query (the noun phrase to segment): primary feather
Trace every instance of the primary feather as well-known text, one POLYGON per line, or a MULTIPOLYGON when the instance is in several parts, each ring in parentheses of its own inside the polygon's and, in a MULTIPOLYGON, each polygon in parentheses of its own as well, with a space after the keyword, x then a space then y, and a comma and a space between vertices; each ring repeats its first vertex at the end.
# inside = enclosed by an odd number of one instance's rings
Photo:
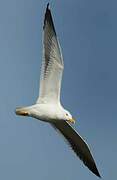
POLYGON ((99 177, 100 177, 100 175, 97 168, 93 157, 91 153, 87 144, 86 143, 78 133, 74 129, 70 124, 65 121, 59 121, 61 122, 52 123, 52 126, 58 130, 59 130, 59 131, 64 137, 67 141, 73 150, 76 154, 90 170, 99 177))

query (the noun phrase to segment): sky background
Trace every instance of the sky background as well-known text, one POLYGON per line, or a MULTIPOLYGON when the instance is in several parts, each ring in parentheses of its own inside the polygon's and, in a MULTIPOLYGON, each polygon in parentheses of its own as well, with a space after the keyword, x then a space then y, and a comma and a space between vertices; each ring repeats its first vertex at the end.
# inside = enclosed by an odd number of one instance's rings
MULTIPOLYGON (((38 96, 39 82, 42 54, 42 32, 43 20, 47 2, 43 0, 0 0, 0 180, 59 180, 85 180, 83 179, 92 180, 99 179, 89 171, 75 155, 57 132, 47 124, 28 117, 20 117, 15 115, 14 111, 17 106, 24 106, 33 104, 36 100, 38 96)), ((100 173, 104 180, 117 179, 117 1, 113 0, 62 0, 51 0, 50 2, 55 25, 56 29, 62 48, 65 66, 65 69, 63 77, 61 98, 64 105, 73 115, 76 119, 75 129, 81 134, 90 146, 100 173)))

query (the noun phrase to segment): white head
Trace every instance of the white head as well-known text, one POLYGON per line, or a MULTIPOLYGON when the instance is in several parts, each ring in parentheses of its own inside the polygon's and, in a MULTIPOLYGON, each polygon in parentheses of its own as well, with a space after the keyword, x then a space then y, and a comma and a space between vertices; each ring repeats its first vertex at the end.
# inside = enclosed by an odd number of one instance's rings
POLYGON ((62 115, 62 119, 66 121, 71 123, 75 123, 75 121, 72 116, 70 112, 64 109, 62 115))

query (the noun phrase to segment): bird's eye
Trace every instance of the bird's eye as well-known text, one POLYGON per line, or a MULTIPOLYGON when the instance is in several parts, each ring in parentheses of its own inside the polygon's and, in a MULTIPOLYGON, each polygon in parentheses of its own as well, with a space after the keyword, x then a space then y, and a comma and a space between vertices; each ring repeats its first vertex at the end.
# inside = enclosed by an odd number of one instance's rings
POLYGON ((67 116, 68 116, 67 112, 66 115, 67 116))

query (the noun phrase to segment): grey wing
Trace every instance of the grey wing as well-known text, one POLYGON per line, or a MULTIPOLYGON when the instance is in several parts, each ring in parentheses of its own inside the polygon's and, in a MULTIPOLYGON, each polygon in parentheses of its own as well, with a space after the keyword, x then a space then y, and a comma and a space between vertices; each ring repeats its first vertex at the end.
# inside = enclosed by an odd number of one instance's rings
POLYGON ((65 138, 72 148, 76 154, 83 162, 93 173, 99 177, 101 177, 96 166, 95 162, 91 153, 88 146, 78 133, 76 132, 70 124, 65 121, 60 121, 62 122, 57 122, 52 124, 52 126, 58 130, 65 138))
POLYGON ((55 102, 55 103, 59 102, 60 98, 60 93, 62 76, 63 68, 64 68, 62 55, 59 43, 57 37, 53 21, 51 12, 48 6, 50 5, 48 3, 47 7, 44 20, 44 25, 43 30, 44 34, 43 45, 43 58, 40 83, 40 88, 39 97, 37 101, 37 103, 48 103, 55 102))

